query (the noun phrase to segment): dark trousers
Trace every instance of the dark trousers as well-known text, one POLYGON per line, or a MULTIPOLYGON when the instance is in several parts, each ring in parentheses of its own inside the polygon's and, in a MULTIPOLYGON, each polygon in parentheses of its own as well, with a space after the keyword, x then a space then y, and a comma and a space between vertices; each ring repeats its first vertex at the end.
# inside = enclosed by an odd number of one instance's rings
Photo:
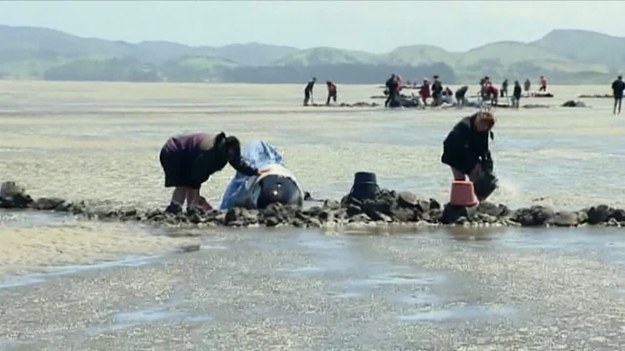
POLYGON ((398 92, 390 90, 389 93, 388 97, 385 102, 385 107, 387 107, 391 101, 395 100, 398 92))
POLYGON ((614 114, 618 113, 617 112, 617 105, 618 107, 618 111, 619 115, 621 111, 621 106, 623 97, 621 96, 615 96, 614 99, 615 99, 614 104, 614 114))
POLYGON ((329 92, 328 95, 326 103, 326 105, 329 105, 332 98, 335 103, 337 100, 337 92, 335 91, 333 92, 329 92))

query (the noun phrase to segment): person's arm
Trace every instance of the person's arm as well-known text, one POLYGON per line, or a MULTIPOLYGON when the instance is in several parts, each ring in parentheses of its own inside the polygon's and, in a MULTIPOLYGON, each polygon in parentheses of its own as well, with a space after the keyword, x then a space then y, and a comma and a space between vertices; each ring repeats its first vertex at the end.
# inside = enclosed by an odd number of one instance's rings
POLYGON ((230 165, 236 170, 241 173, 248 176, 255 176, 260 175, 260 174, 259 170, 253 167, 248 164, 239 156, 237 157, 232 158, 234 159, 229 160, 230 165))

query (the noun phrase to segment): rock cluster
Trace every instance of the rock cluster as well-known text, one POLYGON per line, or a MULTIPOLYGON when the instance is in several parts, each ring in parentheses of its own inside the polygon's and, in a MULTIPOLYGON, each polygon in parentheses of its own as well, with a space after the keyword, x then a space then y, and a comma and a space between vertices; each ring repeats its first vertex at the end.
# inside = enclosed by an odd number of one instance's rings
POLYGON ((567 101, 560 106, 565 107, 587 107, 587 106, 584 102, 577 100, 578 101, 570 100, 568 101, 567 101))
POLYGON ((625 210, 613 208, 606 205, 600 205, 577 211, 557 211, 549 207, 537 206, 512 210, 504 205, 485 202, 473 207, 459 207, 448 205, 441 206, 436 200, 423 198, 409 192, 397 192, 386 189, 379 190, 374 199, 359 200, 348 194, 340 200, 325 200, 317 206, 304 209, 294 206, 284 206, 280 204, 273 204, 263 210, 235 208, 226 211, 216 210, 204 212, 191 212, 176 214, 166 213, 159 209, 151 210, 105 206, 96 206, 81 202, 75 203, 59 198, 43 198, 33 199, 20 187, 12 183, 4 183, 0 195, 0 208, 9 209, 22 209, 63 212, 88 218, 109 221, 136 221, 155 225, 178 226, 192 225, 201 226, 230 226, 234 227, 261 226, 273 227, 280 226, 309 227, 336 226, 355 224, 398 224, 417 223, 427 225, 502 226, 562 226, 571 227, 585 225, 625 226, 625 210))
POLYGON ((609 94, 581 94, 583 95, 579 95, 578 98, 613 98, 613 95, 609 94))

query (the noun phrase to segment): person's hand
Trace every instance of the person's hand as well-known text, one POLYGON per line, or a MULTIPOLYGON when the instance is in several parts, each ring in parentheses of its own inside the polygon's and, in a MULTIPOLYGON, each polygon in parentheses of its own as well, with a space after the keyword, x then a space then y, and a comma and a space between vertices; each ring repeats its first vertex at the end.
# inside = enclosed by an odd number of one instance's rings
POLYGON ((257 172, 259 176, 270 171, 270 168, 268 167, 264 167, 259 169, 258 170, 257 172))

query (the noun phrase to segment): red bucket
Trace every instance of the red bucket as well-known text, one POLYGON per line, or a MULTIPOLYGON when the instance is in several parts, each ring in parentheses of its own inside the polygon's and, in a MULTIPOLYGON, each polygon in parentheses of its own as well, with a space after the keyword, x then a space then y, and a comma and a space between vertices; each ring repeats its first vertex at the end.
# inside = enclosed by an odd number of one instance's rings
POLYGON ((449 204, 456 206, 473 206, 478 204, 479 202, 475 194, 472 181, 466 180, 462 181, 458 180, 453 180, 452 185, 449 204))

